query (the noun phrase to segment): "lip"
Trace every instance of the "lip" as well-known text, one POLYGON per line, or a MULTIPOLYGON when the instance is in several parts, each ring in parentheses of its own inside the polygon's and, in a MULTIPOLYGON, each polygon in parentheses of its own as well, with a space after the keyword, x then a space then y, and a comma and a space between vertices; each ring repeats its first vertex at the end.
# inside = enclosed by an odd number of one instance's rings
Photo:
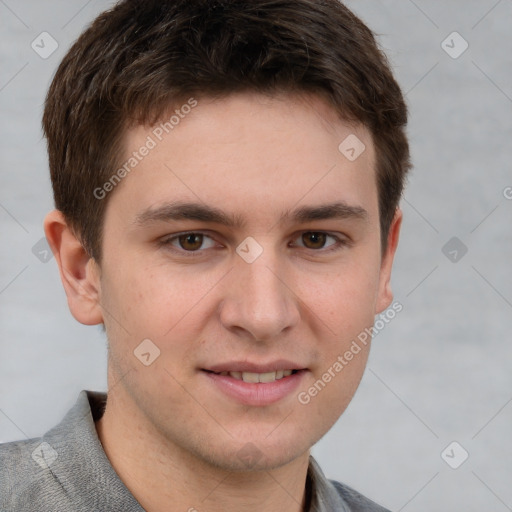
MULTIPOLYGON (((285 398, 294 392, 299 386, 308 370, 302 369, 287 377, 268 383, 248 383, 234 378, 230 376, 222 376, 211 371, 202 370, 201 372, 210 382, 213 386, 225 395, 244 405, 259 406, 264 406, 272 404, 285 398)), ((218 370, 221 371, 254 371, 257 373, 263 373, 266 371, 275 371, 276 368, 270 365, 262 366, 245 364, 236 368, 259 368, 259 370, 218 370)), ((277 369, 292 369, 293 367, 285 366, 281 366, 277 369)), ((227 368, 223 365, 218 367, 227 368)))
POLYGON ((244 361, 235 361, 217 364, 203 369, 208 371, 217 373, 226 372, 231 372, 235 371, 240 372, 265 373, 281 370, 305 370, 306 368, 299 363, 284 359, 280 359, 267 363, 255 363, 244 361))

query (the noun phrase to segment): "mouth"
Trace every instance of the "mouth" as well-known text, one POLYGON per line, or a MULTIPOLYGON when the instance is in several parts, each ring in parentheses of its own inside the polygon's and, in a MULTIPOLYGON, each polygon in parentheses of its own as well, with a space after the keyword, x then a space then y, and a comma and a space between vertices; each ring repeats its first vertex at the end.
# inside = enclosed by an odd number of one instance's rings
POLYGON ((207 383, 224 396, 240 404, 254 406, 267 406, 279 401, 290 398, 305 379, 309 369, 301 368, 295 363, 283 360, 269 364, 261 365, 239 362, 235 362, 214 366, 207 369, 202 369, 201 373, 207 378, 207 383))
POLYGON ((282 369, 278 370, 260 373, 244 371, 226 371, 216 372, 209 370, 204 370, 206 372, 225 377, 230 377, 234 379, 248 383, 271 383, 290 376, 300 371, 296 369, 282 369))

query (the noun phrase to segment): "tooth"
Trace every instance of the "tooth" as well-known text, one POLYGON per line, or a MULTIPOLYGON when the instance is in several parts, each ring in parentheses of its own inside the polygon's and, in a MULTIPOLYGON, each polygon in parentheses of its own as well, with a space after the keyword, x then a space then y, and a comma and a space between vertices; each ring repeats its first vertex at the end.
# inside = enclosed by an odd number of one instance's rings
POLYGON ((264 383, 272 382, 276 380, 276 372, 274 371, 275 372, 271 372, 263 373, 259 374, 259 382, 264 383))
POLYGON ((244 382, 252 383, 256 383, 260 382, 258 373, 246 372, 242 372, 242 378, 244 382))
POLYGON ((235 379, 240 380, 249 383, 270 383, 288 376, 292 374, 294 370, 278 370, 276 371, 263 373, 245 372, 234 371, 226 372, 222 372, 219 374, 223 376, 228 375, 235 379))
POLYGON ((228 376, 228 372, 226 371, 222 372, 219 374, 222 376, 228 376))

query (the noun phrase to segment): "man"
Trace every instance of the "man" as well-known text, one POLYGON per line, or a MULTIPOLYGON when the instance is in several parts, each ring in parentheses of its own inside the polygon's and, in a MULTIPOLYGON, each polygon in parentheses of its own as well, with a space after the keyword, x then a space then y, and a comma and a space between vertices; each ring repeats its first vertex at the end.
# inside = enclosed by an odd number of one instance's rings
POLYGON ((332 426, 350 403, 364 371, 370 344, 361 334, 370 331, 376 316, 392 304, 390 278, 402 217, 398 204, 410 163, 405 127, 408 115, 402 94, 370 30, 337 0, 194 0, 124 1, 98 17, 65 55, 48 93, 43 120, 56 207, 45 219, 45 233, 55 255, 71 313, 83 325, 104 325, 108 340, 108 395, 85 390, 63 421, 39 439, 5 444, 0 449, 0 509, 8 511, 105 510, 136 511, 383 511, 381 507, 341 483, 328 481, 310 454, 310 449, 332 426))

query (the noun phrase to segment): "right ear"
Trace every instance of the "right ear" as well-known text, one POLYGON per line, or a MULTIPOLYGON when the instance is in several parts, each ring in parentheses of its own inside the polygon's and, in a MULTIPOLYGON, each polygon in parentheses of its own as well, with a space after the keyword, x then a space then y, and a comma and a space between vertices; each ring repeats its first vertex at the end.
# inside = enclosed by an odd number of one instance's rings
POLYGON ((61 211, 55 210, 47 214, 44 220, 44 229, 46 237, 59 267, 60 275, 66 294, 69 308, 74 318, 79 322, 86 325, 95 325, 103 323, 103 316, 100 304, 100 269, 95 260, 87 253, 69 225, 61 211))

